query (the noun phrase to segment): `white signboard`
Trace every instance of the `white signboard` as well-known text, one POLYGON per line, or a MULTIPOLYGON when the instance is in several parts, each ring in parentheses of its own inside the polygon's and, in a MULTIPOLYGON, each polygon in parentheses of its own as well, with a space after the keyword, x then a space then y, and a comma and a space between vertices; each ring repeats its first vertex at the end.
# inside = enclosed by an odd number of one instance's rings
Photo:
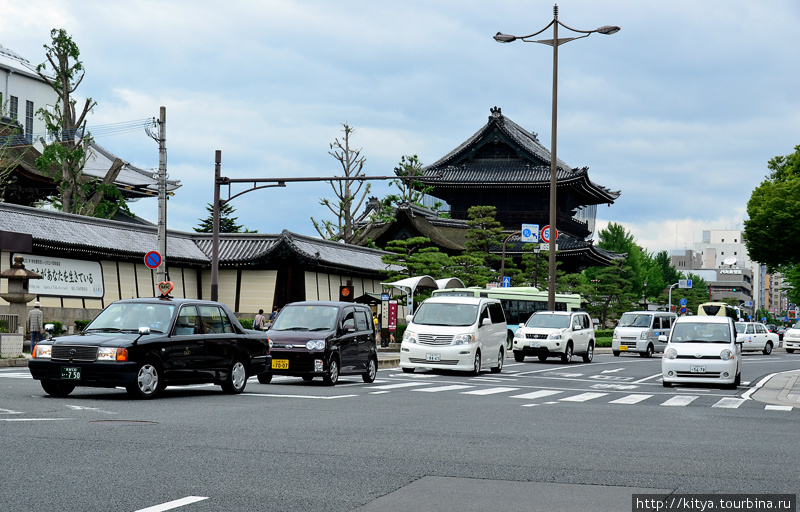
POLYGON ((21 256, 26 269, 42 275, 43 279, 31 279, 28 283, 29 293, 46 296, 55 296, 97 298, 103 297, 104 292, 101 263, 97 262, 53 257, 22 254, 15 254, 11 257, 21 256))
POLYGON ((539 243, 539 224, 522 224, 521 229, 521 241, 528 243, 539 243))

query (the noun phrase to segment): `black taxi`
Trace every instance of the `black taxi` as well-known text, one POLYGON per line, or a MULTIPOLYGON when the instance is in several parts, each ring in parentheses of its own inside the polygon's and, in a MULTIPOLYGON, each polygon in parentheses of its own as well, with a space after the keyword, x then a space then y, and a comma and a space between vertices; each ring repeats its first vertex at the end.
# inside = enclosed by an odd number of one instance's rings
POLYGON ((164 298, 143 298, 116 301, 108 306, 79 334, 56 338, 38 343, 28 366, 33 378, 40 381, 45 392, 52 396, 63 397, 69 395, 77 386, 96 387, 124 387, 130 396, 138 398, 152 398, 160 394, 166 386, 205 383, 219 384, 224 392, 234 394, 243 392, 249 377, 269 370, 271 358, 266 333, 244 329, 232 311, 224 304, 212 301, 164 298))

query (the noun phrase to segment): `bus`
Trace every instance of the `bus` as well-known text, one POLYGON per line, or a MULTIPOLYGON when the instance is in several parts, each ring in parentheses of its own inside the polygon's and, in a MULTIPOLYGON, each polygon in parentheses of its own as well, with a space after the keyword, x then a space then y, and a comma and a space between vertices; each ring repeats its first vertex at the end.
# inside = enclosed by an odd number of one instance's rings
MULTIPOLYGON (((507 334, 507 349, 511 351, 514 334, 521 323, 525 323, 534 312, 548 310, 548 292, 534 287, 526 287, 507 287, 485 288, 478 287, 438 289, 432 292, 432 296, 448 296, 485 297, 499 299, 505 312, 508 329, 507 334)), ((568 311, 581 310, 581 297, 577 294, 555 294, 555 311, 568 311)))
POLYGON ((738 307, 735 307, 723 302, 707 302, 699 305, 697 314, 700 316, 726 316, 732 318, 737 323, 740 319, 740 312, 738 307))

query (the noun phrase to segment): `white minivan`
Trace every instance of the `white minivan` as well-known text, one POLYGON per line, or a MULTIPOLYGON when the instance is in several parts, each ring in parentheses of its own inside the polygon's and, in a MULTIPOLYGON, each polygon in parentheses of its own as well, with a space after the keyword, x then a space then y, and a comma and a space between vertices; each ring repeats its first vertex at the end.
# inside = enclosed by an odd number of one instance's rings
POLYGON ((405 373, 412 373, 418 368, 460 370, 477 374, 487 365, 495 373, 502 371, 506 352, 505 346, 507 326, 500 300, 487 298, 442 296, 429 298, 422 302, 413 316, 407 316, 408 324, 403 336, 400 352, 400 366, 405 373))
POLYGON ((632 311, 623 313, 613 333, 612 342, 612 352, 614 356, 619 356, 621 352, 635 352, 644 357, 650 357, 655 353, 663 352, 666 343, 659 340, 660 335, 668 335, 673 323, 677 317, 676 313, 651 311, 632 311))

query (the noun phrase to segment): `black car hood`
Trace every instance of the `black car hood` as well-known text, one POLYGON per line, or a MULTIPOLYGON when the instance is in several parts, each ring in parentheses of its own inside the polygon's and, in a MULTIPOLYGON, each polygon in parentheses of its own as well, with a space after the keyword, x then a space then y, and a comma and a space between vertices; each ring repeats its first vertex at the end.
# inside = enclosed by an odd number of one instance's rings
POLYGON ((293 343, 304 344, 310 340, 323 340, 328 338, 335 333, 331 330, 321 331, 279 331, 267 330, 267 337, 275 343, 285 344, 283 343, 293 343))
MULTIPOLYGON (((140 335, 132 333, 109 333, 97 334, 93 333, 84 335, 71 335, 54 338, 48 342, 57 345, 74 345, 97 346, 112 346, 114 347, 131 345, 140 335)), ((142 338, 153 337, 152 333, 151 335, 142 336, 142 338)), ((41 343, 48 343, 47 340, 41 343)))

